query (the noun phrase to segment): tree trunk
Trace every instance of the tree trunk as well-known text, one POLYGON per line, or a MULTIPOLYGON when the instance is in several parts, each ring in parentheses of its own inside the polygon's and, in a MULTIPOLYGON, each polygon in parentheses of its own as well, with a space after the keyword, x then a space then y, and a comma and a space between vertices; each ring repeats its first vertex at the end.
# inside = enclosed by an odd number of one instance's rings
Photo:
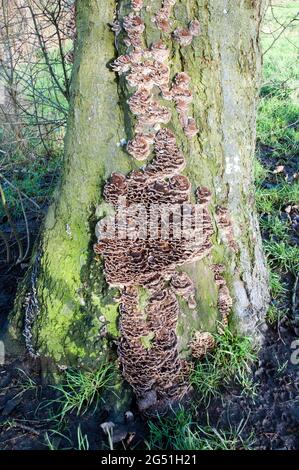
MULTIPOLYGON (((199 19, 201 31, 187 47, 183 47, 168 33, 161 33, 151 19, 161 6, 161 0, 143 3, 152 7, 140 11, 146 27, 144 35, 148 46, 162 38, 170 50, 171 79, 184 70, 190 77, 194 101, 190 107, 200 132, 191 140, 186 137, 173 106, 173 117, 169 125, 175 134, 178 146, 185 156, 186 166, 183 172, 191 181, 193 194, 198 187, 208 188, 213 195, 209 209, 214 227, 213 245, 208 255, 183 267, 194 282, 197 309, 192 309, 181 299, 177 331, 180 356, 189 356, 188 344, 196 331, 215 331, 221 309, 220 286, 227 286, 233 302, 231 323, 257 341, 260 337, 258 326, 263 319, 268 300, 267 275, 254 203, 253 170, 255 135, 256 102, 260 70, 259 30, 262 13, 262 1, 248 0, 177 0, 172 13, 172 32, 179 26, 186 28, 192 19, 199 19), (224 273, 215 273, 215 265, 224 267, 224 273)), ((10 334, 17 338, 26 325, 26 346, 32 353, 50 357, 58 364, 80 364, 96 366, 118 335, 118 289, 108 287, 103 272, 102 263, 95 259, 94 249, 96 221, 105 215, 107 205, 103 203, 103 189, 112 172, 127 173, 142 166, 124 151, 122 141, 131 139, 134 132, 134 119, 125 101, 133 92, 122 75, 119 79, 106 65, 125 50, 122 33, 116 38, 117 52, 115 46, 115 37, 108 24, 114 22, 115 0, 77 0, 78 37, 72 84, 72 101, 65 146, 64 171, 52 205, 48 211, 42 236, 29 273, 19 292, 19 301, 10 322, 10 334), (29 293, 24 307, 24 293, 29 293)), ((119 1, 119 18, 132 12, 130 2, 119 1)))

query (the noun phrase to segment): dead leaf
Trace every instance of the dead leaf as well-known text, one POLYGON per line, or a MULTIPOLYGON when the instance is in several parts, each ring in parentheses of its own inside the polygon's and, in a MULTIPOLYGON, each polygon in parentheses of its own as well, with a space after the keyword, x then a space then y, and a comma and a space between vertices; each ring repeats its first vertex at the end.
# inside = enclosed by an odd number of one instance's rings
POLYGON ((284 170, 284 165, 281 165, 277 166, 273 172, 273 174, 275 174, 282 173, 284 170))
POLYGON ((136 433, 132 432, 131 434, 130 432, 126 442, 127 446, 129 446, 134 439, 136 435, 136 433))

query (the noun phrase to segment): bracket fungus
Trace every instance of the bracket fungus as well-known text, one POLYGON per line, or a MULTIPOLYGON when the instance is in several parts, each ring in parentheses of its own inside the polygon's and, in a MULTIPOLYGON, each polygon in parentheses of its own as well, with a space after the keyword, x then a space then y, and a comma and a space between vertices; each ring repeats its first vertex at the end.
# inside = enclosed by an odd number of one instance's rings
MULTIPOLYGON (((142 7, 142 2, 132 2, 133 12, 123 18, 123 27, 127 35, 124 42, 130 49, 128 53, 115 59, 111 65, 112 70, 120 74, 126 74, 126 80, 130 87, 136 88, 135 93, 129 98, 128 102, 131 112, 137 116, 136 131, 139 135, 138 142, 135 138, 129 143, 127 149, 132 157, 142 161, 150 156, 149 141, 141 143, 141 134, 154 134, 158 131, 161 124, 168 124, 172 117, 171 110, 158 102, 155 97, 155 87, 159 90, 163 99, 169 101, 174 100, 179 114, 180 121, 186 135, 189 139, 193 138, 198 132, 195 120, 189 116, 188 108, 193 98, 189 89, 190 77, 184 72, 177 74, 174 84, 170 90, 170 68, 167 62, 170 52, 166 45, 160 40, 152 44, 149 48, 143 47, 143 34, 145 27, 143 20, 139 14, 142 7)), ((155 17, 155 22, 164 32, 170 28, 169 19, 176 0, 165 0, 162 7, 155 17)), ((188 33, 192 40, 193 36, 199 33, 199 23, 196 19, 189 24, 188 33)), ((178 35, 178 29, 173 34, 178 35)))
POLYGON ((198 20, 194 20, 190 22, 188 29, 182 28, 178 28, 174 31, 173 36, 176 41, 183 47, 187 47, 187 46, 191 45, 192 42, 194 37, 198 36, 200 33, 200 24, 198 20))
MULTIPOLYGON (((188 389, 183 371, 187 369, 178 356, 176 329, 180 309, 176 295, 181 295, 192 309, 196 308, 194 284, 185 272, 176 272, 177 267, 204 257, 210 252, 213 229, 211 219, 207 209, 208 190, 204 188, 196 192, 202 197, 202 204, 189 204, 191 225, 200 227, 201 234, 196 233, 196 237, 191 242, 186 233, 181 239, 175 239, 176 222, 171 220, 168 240, 162 239, 162 216, 158 224, 158 237, 152 239, 148 234, 143 238, 105 238, 105 233, 101 233, 94 250, 103 256, 106 281, 111 285, 121 289, 120 312, 120 340, 118 350, 123 375, 133 388, 140 403, 140 408, 143 412, 150 413, 157 409, 161 410, 175 399, 181 397, 188 389), (139 287, 147 288, 151 294, 144 312, 139 309, 138 292, 139 287), (145 346, 142 338, 150 338, 150 344, 145 346), (196 221, 196 209, 200 208, 196 221)), ((118 212, 118 202, 120 197, 125 197, 128 219, 134 204, 144 204, 146 219, 150 218, 152 205, 166 204, 169 208, 175 201, 181 211, 184 203, 190 201, 191 185, 187 177, 178 174, 185 163, 184 157, 178 150, 174 134, 168 129, 161 129, 157 134, 155 140, 156 159, 142 170, 135 171, 126 176, 117 173, 113 173, 104 190, 105 200, 115 207, 117 225, 120 218, 118 212)))
POLYGON ((135 135, 134 139, 128 143, 127 148, 128 153, 133 156, 136 160, 146 160, 150 153, 150 145, 147 139, 141 134, 136 134, 138 135, 135 135))
MULTIPOLYGON (((181 239, 175 239, 176 222, 171 220, 169 235, 166 241, 161 235, 163 218, 158 221, 158 237, 152 238, 147 232, 144 238, 105 238, 103 231, 94 250, 103 256, 105 276, 108 283, 121 289, 120 312, 120 340, 118 350, 123 376, 131 385, 135 392, 142 411, 150 414, 157 409, 161 410, 174 400, 182 396, 188 389, 185 379, 186 366, 179 357, 176 332, 177 323, 180 310, 176 295, 181 295, 192 309, 196 308, 195 291, 194 285, 186 273, 176 271, 177 267, 204 257, 210 252, 213 229, 211 219, 207 209, 208 191, 205 187, 196 193, 202 197, 202 204, 189 204, 191 225, 196 229, 197 223, 200 231, 191 242, 186 233, 181 239), (148 289, 150 294, 145 311, 141 311, 138 300, 138 290, 141 287, 148 289), (145 345, 142 338, 150 338, 149 344, 145 345), (200 208, 196 221, 196 208, 200 208)), ((191 185, 187 177, 178 174, 185 163, 184 157, 177 148, 174 134, 168 129, 161 129, 157 134, 155 140, 156 158, 142 170, 135 171, 126 176, 117 173, 113 173, 104 190, 105 199, 116 208, 116 225, 120 219, 117 204, 121 196, 125 198, 128 218, 135 204, 144 204, 146 220, 150 218, 152 205, 165 205, 170 208, 173 203, 178 204, 181 212, 184 203, 190 201, 191 185)))
POLYGON ((143 0, 131 0, 132 9, 137 12, 139 12, 143 7, 143 2, 144 4, 143 0))
POLYGON ((217 207, 216 216, 218 227, 219 225, 220 232, 224 242, 228 244, 228 245, 233 251, 237 252, 238 250, 238 246, 235 240, 233 229, 232 221, 231 220, 228 209, 223 207, 217 207))
MULTIPOLYGON (((196 309, 196 289, 190 277, 182 270, 184 266, 209 255, 212 248, 213 223, 208 208, 211 197, 210 191, 203 187, 196 190, 196 202, 192 204, 192 186, 187 176, 180 174, 186 165, 185 157, 178 147, 175 134, 165 126, 173 118, 170 109, 157 100, 158 93, 166 100, 174 100, 182 126, 189 139, 198 133, 195 120, 189 116, 188 109, 193 96, 189 88, 191 79, 186 72, 177 73, 171 89, 170 84, 169 50, 160 39, 148 48, 144 46, 143 35, 145 25, 140 15, 144 2, 140 0, 131 0, 131 6, 133 11, 120 22, 126 34, 125 43, 128 47, 127 53, 117 58, 111 65, 113 71, 125 75, 127 83, 136 90, 128 100, 130 111, 137 117, 134 135, 127 145, 127 151, 135 160, 144 161, 148 159, 153 150, 153 158, 141 169, 133 171, 127 175, 113 173, 104 188, 104 200, 113 206, 115 214, 100 221, 96 231, 98 239, 93 250, 103 257, 105 278, 109 285, 120 289, 120 311, 118 353, 122 373, 135 392, 140 411, 149 415, 165 409, 174 401, 180 399, 189 389, 187 378, 189 371, 189 364, 179 356, 177 326, 180 313, 179 296, 185 301, 190 309, 196 309), (140 292, 146 288, 147 294, 146 303, 140 301, 140 292), (112 222, 114 229, 111 234, 107 226, 112 222), (152 225, 153 213, 155 218, 152 225)), ((229 293, 220 268, 214 267, 215 281, 219 288, 219 309, 224 319, 228 317, 230 303, 229 293)), ((197 333, 190 344, 192 355, 199 359, 214 347, 213 338, 210 333, 197 333)), ((170 32, 170 17, 176 0, 164 0, 154 19, 157 28, 164 32, 170 32)), ((199 34, 199 21, 193 20, 189 25, 186 36, 180 29, 173 33, 182 45, 188 45, 194 36, 199 34)))
POLYGON ((149 55, 151 57, 155 60, 159 62, 164 62, 168 59, 170 54, 170 50, 167 47, 162 41, 158 41, 158 42, 152 44, 150 48, 149 55))
POLYGON ((215 340, 212 334, 208 332, 203 332, 197 331, 192 339, 189 344, 191 351, 192 356, 196 359, 201 360, 210 352, 215 348, 216 344, 215 340))
POLYGON ((187 137, 190 138, 194 137, 198 132, 195 120, 191 117, 190 117, 188 112, 189 106, 192 103, 193 99, 192 93, 189 89, 189 85, 191 80, 187 73, 181 72, 176 75, 174 83, 171 90, 172 95, 175 102, 181 124, 187 137))
POLYGON ((224 265, 217 264, 212 266, 214 272, 215 282, 219 289, 218 298, 218 309, 221 316, 221 326, 220 330, 227 327, 229 315, 233 305, 233 302, 226 281, 222 275, 225 269, 224 265))
POLYGON ((176 0, 163 0, 163 3, 161 8, 157 13, 154 18, 154 21, 158 28, 159 29, 164 32, 169 32, 171 27, 170 21, 170 17, 172 12, 172 9, 176 3, 176 0))

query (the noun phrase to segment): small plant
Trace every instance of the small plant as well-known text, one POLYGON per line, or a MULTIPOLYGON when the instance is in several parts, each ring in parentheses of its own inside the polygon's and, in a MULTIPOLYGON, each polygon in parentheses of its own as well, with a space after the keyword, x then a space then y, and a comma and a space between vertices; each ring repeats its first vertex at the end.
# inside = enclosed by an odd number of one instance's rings
POLYGON ((278 365, 277 371, 277 375, 283 374, 286 370, 288 366, 288 362, 289 362, 288 360, 284 362, 281 364, 279 361, 279 359, 277 359, 278 365))
POLYGON ((85 433, 83 436, 81 429, 81 426, 79 425, 77 429, 77 438, 78 446, 77 450, 84 451, 88 451, 89 449, 89 444, 88 437, 85 433))
POLYGON ((277 185, 270 188, 264 188, 257 185, 256 192, 256 203, 258 211, 262 214, 272 214, 281 209, 281 208, 290 204, 296 204, 299 199, 299 183, 295 182, 291 184, 284 182, 281 184, 277 185))
POLYGON ((280 218, 281 217, 269 215, 261 219, 260 224, 260 225, 263 231, 267 231, 269 235, 269 238, 272 239, 279 241, 285 241, 285 242, 289 241, 289 232, 288 234, 289 229, 288 224, 281 220, 280 218))
POLYGON ((266 318, 267 322, 271 325, 275 325, 276 324, 286 315, 286 311, 273 303, 268 309, 266 316, 266 318))
POLYGON ((269 190, 267 190, 261 187, 257 186, 256 188, 255 195, 256 205, 257 209, 260 214, 270 214, 275 211, 272 190, 269 195, 269 190))
POLYGON ((281 276, 276 272, 274 271, 270 271, 270 290, 272 299, 276 300, 283 296, 287 291, 286 287, 285 286, 281 280, 281 276))
POLYGON ((62 420, 69 413, 75 412, 78 415, 84 414, 93 404, 95 412, 97 408, 101 392, 108 387, 113 375, 114 370, 112 364, 102 365, 97 371, 85 372, 74 370, 67 370, 65 375, 66 379, 64 384, 52 386, 52 388, 58 392, 58 396, 56 399, 50 400, 46 403, 46 406, 58 406, 58 411, 54 418, 62 420))
POLYGON ((14 398, 16 398, 22 395, 27 392, 32 391, 34 391, 36 394, 38 390, 38 386, 34 379, 33 379, 22 369, 17 368, 17 370, 20 375, 21 379, 17 384, 17 389, 19 389, 20 390, 14 398))
POLYGON ((190 380, 191 384, 199 394, 200 400, 208 403, 212 396, 219 395, 222 386, 229 385, 234 378, 240 384, 243 389, 244 393, 255 394, 255 388, 249 376, 250 365, 256 358, 250 338, 237 335, 233 333, 227 328, 223 335, 215 334, 216 344, 214 352, 210 354, 202 361, 196 364, 190 375, 190 380))
POLYGON ((248 449, 251 443, 252 437, 244 441, 241 436, 244 426, 243 422, 235 429, 229 429, 229 431, 218 430, 210 426, 200 426, 194 421, 190 412, 181 407, 177 411, 172 411, 171 415, 166 417, 160 417, 155 421, 149 421, 149 427, 150 435, 147 444, 148 449, 153 450, 227 450, 248 449))
POLYGON ((81 426, 79 425, 77 429, 77 442, 78 443, 74 444, 71 438, 67 436, 56 430, 51 430, 45 433, 45 443, 49 450, 59 450, 59 444, 63 439, 69 446, 62 450, 74 450, 85 451, 89 450, 89 443, 87 434, 82 434, 81 426))
POLYGON ((254 163, 254 176, 256 184, 260 184, 266 178, 268 174, 268 170, 262 165, 261 161, 257 158, 255 158, 254 163))
POLYGON ((275 214, 279 210, 280 210, 285 203, 284 191, 286 190, 282 187, 273 185, 271 188, 265 187, 258 187, 256 191, 256 203, 258 211, 262 214, 275 214))
POLYGON ((298 271, 299 265, 299 246, 292 246, 288 245, 284 242, 266 241, 265 240, 264 245, 265 251, 268 258, 268 262, 271 268, 276 268, 280 269, 284 273, 288 272, 295 273, 298 271))

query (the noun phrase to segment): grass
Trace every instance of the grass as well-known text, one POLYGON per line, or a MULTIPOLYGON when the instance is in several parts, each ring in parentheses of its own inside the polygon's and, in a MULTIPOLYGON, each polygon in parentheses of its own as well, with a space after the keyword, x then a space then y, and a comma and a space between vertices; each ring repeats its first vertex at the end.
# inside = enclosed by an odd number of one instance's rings
POLYGON ((102 365, 97 371, 87 372, 83 372, 76 370, 67 370, 65 374, 65 383, 53 386, 52 387, 58 394, 57 398, 48 401, 44 405, 59 410, 50 418, 62 421, 69 413, 76 413, 76 416, 83 415, 93 406, 95 412, 96 410, 103 391, 110 387, 110 383, 115 370, 112 365, 108 364, 106 365, 102 365))
POLYGON ((20 380, 18 380, 16 387, 18 391, 18 392, 14 397, 14 399, 28 392, 34 392, 36 396, 39 388, 39 387, 35 380, 31 377, 23 370, 19 368, 17 370, 19 374, 20 380))
POLYGON ((268 174, 268 172, 267 168, 264 167, 261 162, 258 158, 255 158, 254 161, 254 174, 255 182, 256 186, 259 186, 266 178, 268 174))
POLYGON ((186 410, 180 406, 178 410, 174 411, 167 417, 159 417, 154 421, 149 421, 149 438, 146 444, 149 450, 228 450, 249 449, 252 443, 252 436, 244 441, 242 438, 242 434, 244 423, 241 423, 238 428, 227 431, 218 430, 210 426, 199 426, 193 419, 191 412, 186 410))
POLYGON ((226 329, 223 335, 215 335, 217 345, 213 353, 209 354, 203 361, 196 363, 190 375, 190 383, 198 393, 199 399, 208 405, 211 398, 221 394, 222 388, 231 384, 233 379, 237 381, 241 386, 244 393, 254 394, 255 390, 254 384, 249 376, 250 369, 250 365, 256 358, 250 337, 241 336, 226 329))
POLYGON ((67 442, 68 446, 62 450, 70 450, 89 451, 89 443, 88 436, 82 433, 80 424, 77 428, 76 442, 74 443, 71 438, 58 431, 54 430, 49 431, 45 433, 45 444, 49 450, 55 451, 60 450, 60 445, 61 441, 67 442))
POLYGON ((280 184, 273 186, 269 188, 265 188, 258 185, 256 191, 256 203, 259 214, 274 214, 281 210, 284 207, 288 205, 297 204, 299 200, 299 181, 295 182, 291 183, 284 182, 280 184))
POLYGON ((269 215, 260 219, 260 223, 261 229, 269 234, 270 239, 278 240, 282 241, 289 242, 290 237, 289 236, 289 229, 290 231, 289 223, 284 221, 277 215, 269 215))
POLYGON ((287 293, 287 289, 285 285, 281 280, 281 278, 280 274, 274 271, 270 271, 270 290, 272 299, 276 300, 282 297, 287 293))
POLYGON ((272 7, 268 8, 261 35, 264 54, 263 59, 263 84, 261 90, 261 97, 257 122, 258 144, 271 147, 273 157, 283 159, 296 155, 299 149, 298 125, 297 125, 299 110, 298 91, 299 69, 297 59, 297 33, 298 15, 296 20, 292 21, 298 14, 298 1, 280 0, 272 0, 272 7), (282 25, 289 25, 282 33, 282 25))
POLYGON ((259 214, 265 252, 267 257, 270 275, 270 289, 272 300, 266 316, 267 322, 274 327, 287 313, 288 301, 288 289, 283 280, 287 274, 295 275, 299 266, 299 246, 294 244, 294 233, 292 229, 291 222, 285 210, 287 206, 293 206, 299 203, 299 181, 292 177, 299 169, 296 160, 299 150, 299 97, 298 93, 299 71, 297 57, 298 53, 296 43, 299 5, 299 1, 279 0, 272 0, 272 5, 267 11, 261 35, 264 53, 263 62, 263 83, 261 88, 257 122, 257 160, 255 164, 256 198, 256 203, 259 214), (286 170, 277 174, 273 171, 280 165, 286 170))
POLYGON ((285 316, 287 312, 283 309, 278 306, 274 303, 272 303, 269 308, 266 315, 266 319, 269 324, 273 326, 274 325, 275 325, 285 316))
POLYGON ((264 246, 265 252, 267 256, 270 268, 274 268, 278 269, 283 273, 287 273, 289 272, 294 274, 298 271, 299 265, 299 246, 292 246, 288 244, 284 241, 276 242, 278 241, 264 241, 264 246))
POLYGON ((296 124, 293 124, 298 120, 299 110, 299 105, 292 102, 289 96, 277 96, 267 95, 260 102, 257 124, 258 141, 264 145, 273 148, 272 156, 282 158, 294 156, 299 153, 299 135, 296 124))

